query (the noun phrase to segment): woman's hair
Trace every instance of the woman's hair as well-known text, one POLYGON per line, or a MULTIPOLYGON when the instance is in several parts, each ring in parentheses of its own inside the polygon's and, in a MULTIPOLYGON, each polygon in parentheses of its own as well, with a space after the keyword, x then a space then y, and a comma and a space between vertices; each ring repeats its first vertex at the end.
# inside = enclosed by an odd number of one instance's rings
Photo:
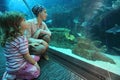
POLYGON ((2 33, 1 37, 0 38, 0 42, 2 45, 3 47, 5 44, 7 40, 8 42, 13 40, 17 37, 21 35, 22 35, 21 29, 20 26, 21 21, 24 19, 24 15, 22 13, 16 12, 7 12, 1 15, 0 16, 0 30, 1 28, 0 33, 2 33))
POLYGON ((36 5, 34 6, 33 6, 32 10, 33 14, 37 17, 39 13, 43 11, 44 10, 46 9, 42 6, 40 5, 36 5))

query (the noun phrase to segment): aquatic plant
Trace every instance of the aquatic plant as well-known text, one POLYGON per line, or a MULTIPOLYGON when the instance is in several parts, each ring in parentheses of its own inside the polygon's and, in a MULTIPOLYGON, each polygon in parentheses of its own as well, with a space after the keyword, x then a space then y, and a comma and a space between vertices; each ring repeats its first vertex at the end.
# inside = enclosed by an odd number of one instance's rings
POLYGON ((75 40, 75 36, 71 34, 70 35, 70 30, 66 28, 50 28, 50 29, 52 33, 50 45, 58 47, 67 48, 71 48, 73 45, 75 40))
POLYGON ((72 41, 75 39, 75 36, 71 34, 68 32, 65 33, 65 38, 72 41))
POLYGON ((76 54, 89 60, 93 60, 94 61, 99 60, 112 63, 112 64, 116 64, 115 63, 112 59, 108 57, 104 54, 103 53, 107 51, 107 49, 105 45, 103 46, 101 46, 101 42, 99 41, 92 41, 89 39, 84 37, 84 38, 79 37, 78 39, 78 43, 76 44, 72 50, 72 52, 76 54))

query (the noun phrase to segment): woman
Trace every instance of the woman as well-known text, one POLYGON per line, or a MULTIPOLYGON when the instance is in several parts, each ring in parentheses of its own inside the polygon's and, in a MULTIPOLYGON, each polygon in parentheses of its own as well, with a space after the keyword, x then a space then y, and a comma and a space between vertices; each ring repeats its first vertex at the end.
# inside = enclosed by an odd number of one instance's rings
POLYGON ((28 38, 30 45, 29 43, 30 47, 30 51, 37 55, 41 55, 47 60, 49 60, 49 58, 47 54, 45 53, 48 47, 48 44, 50 40, 51 33, 47 26, 43 21, 46 20, 47 14, 46 9, 42 6, 38 5, 34 5, 36 6, 33 6, 32 10, 33 14, 37 17, 34 19, 28 20, 29 26, 30 26, 28 30, 26 30, 25 34, 26 34, 28 38))

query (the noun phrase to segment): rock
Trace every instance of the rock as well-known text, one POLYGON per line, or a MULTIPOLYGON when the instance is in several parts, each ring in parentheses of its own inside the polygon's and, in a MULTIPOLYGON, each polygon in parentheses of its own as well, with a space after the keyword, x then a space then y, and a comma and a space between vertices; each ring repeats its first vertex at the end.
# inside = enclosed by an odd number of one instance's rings
MULTIPOLYGON (((85 39, 80 38, 79 40, 78 38, 78 42, 74 47, 72 51, 74 53, 89 60, 94 60, 92 61, 100 60, 105 62, 109 62, 113 64, 115 64, 115 63, 112 59, 108 57, 107 57, 105 54, 101 53, 106 51, 106 47, 104 46, 102 46, 99 50, 99 48, 95 46, 94 42, 94 41, 92 41, 86 38, 87 39, 83 38, 85 39)), ((98 42, 99 44, 99 41, 96 41, 95 43, 98 42)))

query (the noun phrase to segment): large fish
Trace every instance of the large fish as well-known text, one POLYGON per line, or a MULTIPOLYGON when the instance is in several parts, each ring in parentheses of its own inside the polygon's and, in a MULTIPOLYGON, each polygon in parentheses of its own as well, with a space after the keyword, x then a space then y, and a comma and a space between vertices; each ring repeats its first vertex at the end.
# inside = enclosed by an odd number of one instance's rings
POLYGON ((115 25, 115 26, 107 30, 106 29, 106 33, 109 33, 116 34, 120 32, 120 26, 116 24, 115 25))

